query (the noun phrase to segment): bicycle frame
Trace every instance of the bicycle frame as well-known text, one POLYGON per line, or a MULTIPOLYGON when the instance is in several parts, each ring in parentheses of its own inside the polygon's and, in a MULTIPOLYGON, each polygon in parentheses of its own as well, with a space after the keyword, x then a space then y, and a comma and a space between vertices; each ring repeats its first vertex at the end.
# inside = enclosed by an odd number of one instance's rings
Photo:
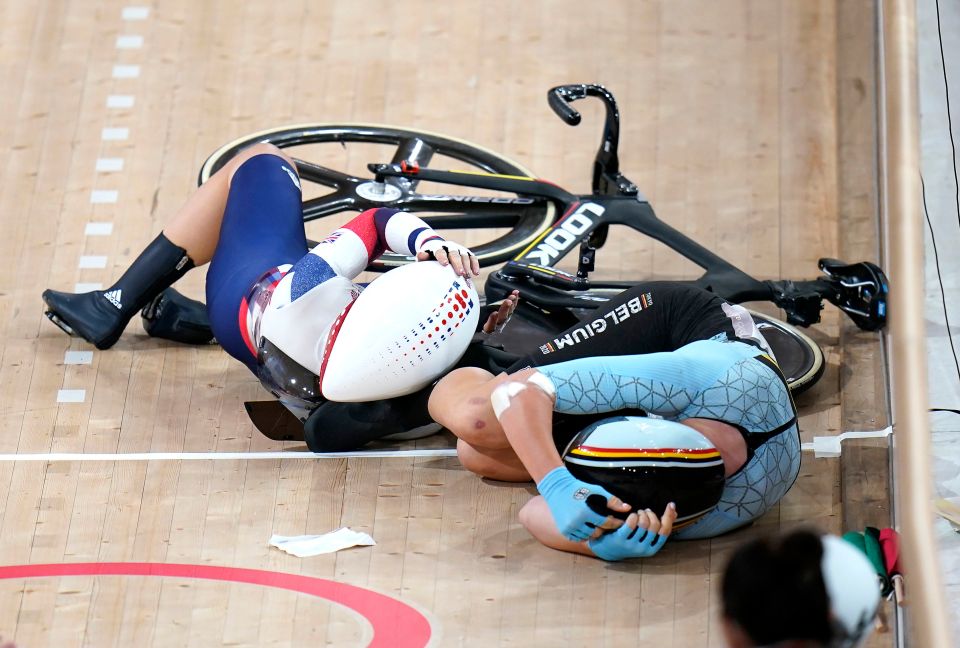
MULTIPOLYGON (((610 224, 622 224, 661 242, 705 270, 699 278, 689 282, 733 302, 771 301, 786 312, 788 323, 806 326, 819 322, 823 299, 827 299, 845 311, 863 329, 876 330, 885 324, 887 281, 881 269, 867 262, 848 266, 832 259, 820 259, 820 268, 826 276, 812 280, 758 280, 659 219, 637 186, 620 173, 618 157, 619 114, 614 96, 600 85, 579 84, 552 88, 548 93, 549 106, 569 125, 578 125, 582 117, 568 104, 588 96, 602 99, 606 109, 603 138, 594 162, 592 194, 576 196, 553 184, 526 177, 444 171, 422 168, 415 162, 367 165, 378 183, 428 181, 515 193, 555 203, 562 216, 508 263, 488 278, 486 289, 489 300, 504 296, 519 282, 545 304, 560 306, 588 306, 605 300, 604 294, 631 286, 634 282, 592 282, 587 278, 594 267, 596 250, 604 245, 610 224), (552 268, 578 244, 580 255, 576 277, 552 268)), ((445 220, 426 218, 434 226, 457 226, 465 220, 462 215, 445 220)))
MULTIPOLYGON (((488 299, 499 295, 521 276, 536 277, 537 282, 565 290, 575 290, 581 294, 556 295, 548 291, 538 291, 538 297, 553 305, 588 307, 599 300, 598 292, 624 289, 636 282, 590 281, 587 276, 593 268, 595 250, 602 246, 610 224, 621 224, 659 241, 704 269, 704 273, 692 283, 733 302, 772 301, 782 306, 788 298, 784 293, 786 283, 813 294, 816 301, 816 319, 794 319, 791 323, 809 324, 818 321, 821 297, 819 280, 807 282, 775 282, 757 280, 658 218, 652 206, 642 196, 574 195, 552 184, 534 179, 423 169, 410 165, 381 164, 369 166, 379 183, 390 177, 399 177, 531 195, 555 202, 563 216, 488 280, 488 299), (580 251, 577 277, 551 268, 579 245, 580 251)), ((536 290, 535 286, 526 286, 524 290, 536 290)))
MULTIPOLYGON (((488 278, 488 294, 493 300, 512 283, 530 295, 541 295, 545 304, 566 305, 600 302, 634 282, 590 282, 597 250, 603 246, 611 224, 621 224, 653 238, 704 269, 702 276, 690 282, 732 301, 771 301, 784 310, 788 323, 806 326, 819 321, 824 298, 844 310, 862 330, 877 330, 885 324, 888 287, 883 270, 868 261, 849 265, 834 259, 820 259, 823 276, 813 280, 758 280, 660 220, 636 186, 618 170, 619 112, 613 95, 600 85, 580 84, 555 87, 548 92, 549 105, 567 124, 576 125, 582 118, 569 104, 590 96, 603 101, 606 111, 601 144, 593 161, 592 194, 579 196, 536 178, 520 165, 480 146, 427 131, 365 124, 304 124, 257 132, 224 145, 208 158, 200 172, 201 183, 245 146, 266 140, 282 148, 304 144, 346 142, 393 144, 396 148, 388 164, 368 164, 376 179, 363 178, 303 160, 295 160, 302 179, 333 191, 304 201, 303 215, 305 222, 331 214, 387 206, 415 212, 436 229, 509 228, 509 232, 473 247, 481 266, 507 263, 488 278), (498 191, 509 195, 487 196, 419 193, 420 180, 498 191), (427 168, 435 154, 457 159, 480 171, 443 171, 427 168), (575 277, 552 267, 578 244, 579 258, 575 277)), ((412 261, 409 257, 388 252, 369 266, 370 270, 381 271, 412 261)))

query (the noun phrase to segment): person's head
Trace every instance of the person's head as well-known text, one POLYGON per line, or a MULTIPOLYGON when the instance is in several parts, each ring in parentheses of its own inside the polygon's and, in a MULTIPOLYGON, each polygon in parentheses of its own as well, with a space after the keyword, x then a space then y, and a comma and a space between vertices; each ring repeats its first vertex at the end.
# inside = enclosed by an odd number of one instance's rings
POLYGON ((588 426, 574 436, 563 453, 564 464, 574 476, 586 482, 602 486, 635 509, 648 508, 661 514, 670 501, 676 504, 678 517, 674 529, 691 524, 714 508, 722 495, 724 484, 724 465, 719 451, 710 440, 693 428, 679 423, 662 419, 634 416, 619 416, 600 420, 588 426))
POLYGON ((808 530, 798 530, 781 537, 754 540, 740 547, 729 560, 723 574, 721 587, 724 631, 730 648, 748 648, 774 646, 785 648, 855 648, 871 633, 879 601, 879 590, 874 572, 865 556, 854 547, 836 536, 824 535, 808 530))

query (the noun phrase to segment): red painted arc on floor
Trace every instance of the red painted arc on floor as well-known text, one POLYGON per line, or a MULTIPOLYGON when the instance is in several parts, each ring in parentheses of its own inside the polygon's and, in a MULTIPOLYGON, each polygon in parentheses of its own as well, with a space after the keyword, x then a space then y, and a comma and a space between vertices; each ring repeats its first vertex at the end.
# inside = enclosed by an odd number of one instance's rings
POLYGON ((373 627, 373 637, 368 648, 421 648, 427 645, 432 634, 429 620, 416 609, 392 597, 360 587, 325 579, 280 572, 253 569, 204 565, 164 563, 104 562, 100 563, 65 563, 0 566, 0 579, 21 579, 66 576, 154 576, 213 580, 252 584, 304 593, 344 606, 365 618, 373 627))

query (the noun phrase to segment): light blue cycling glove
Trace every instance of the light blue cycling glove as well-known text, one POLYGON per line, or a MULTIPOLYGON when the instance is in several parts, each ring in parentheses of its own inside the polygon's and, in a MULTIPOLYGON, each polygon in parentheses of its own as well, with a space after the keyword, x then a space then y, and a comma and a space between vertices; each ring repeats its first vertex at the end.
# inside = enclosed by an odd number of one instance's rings
POLYGON ((597 557, 607 561, 617 561, 630 558, 639 558, 652 556, 660 550, 667 540, 667 536, 661 535, 639 527, 632 529, 625 524, 615 531, 606 533, 600 537, 589 541, 588 546, 597 557))
POLYGON ((578 541, 586 540, 594 532, 595 528, 603 523, 607 516, 596 512, 587 501, 589 497, 603 498, 603 508, 606 508, 606 502, 612 495, 602 487, 577 480, 563 465, 548 472, 537 485, 538 490, 546 501, 556 524, 562 535, 568 539, 578 541))

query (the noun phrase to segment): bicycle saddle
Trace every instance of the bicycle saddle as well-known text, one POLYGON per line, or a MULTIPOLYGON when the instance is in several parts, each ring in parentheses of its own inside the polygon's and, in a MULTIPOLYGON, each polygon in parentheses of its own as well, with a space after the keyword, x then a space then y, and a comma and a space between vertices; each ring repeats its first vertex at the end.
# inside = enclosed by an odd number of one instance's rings
POLYGON ((878 330, 886 324, 887 313, 886 306, 889 289, 887 277, 880 267, 870 262, 862 262, 851 264, 832 258, 821 258, 818 263, 820 269, 826 276, 826 280, 833 289, 833 293, 827 295, 828 300, 845 312, 862 330, 873 331, 878 330))

